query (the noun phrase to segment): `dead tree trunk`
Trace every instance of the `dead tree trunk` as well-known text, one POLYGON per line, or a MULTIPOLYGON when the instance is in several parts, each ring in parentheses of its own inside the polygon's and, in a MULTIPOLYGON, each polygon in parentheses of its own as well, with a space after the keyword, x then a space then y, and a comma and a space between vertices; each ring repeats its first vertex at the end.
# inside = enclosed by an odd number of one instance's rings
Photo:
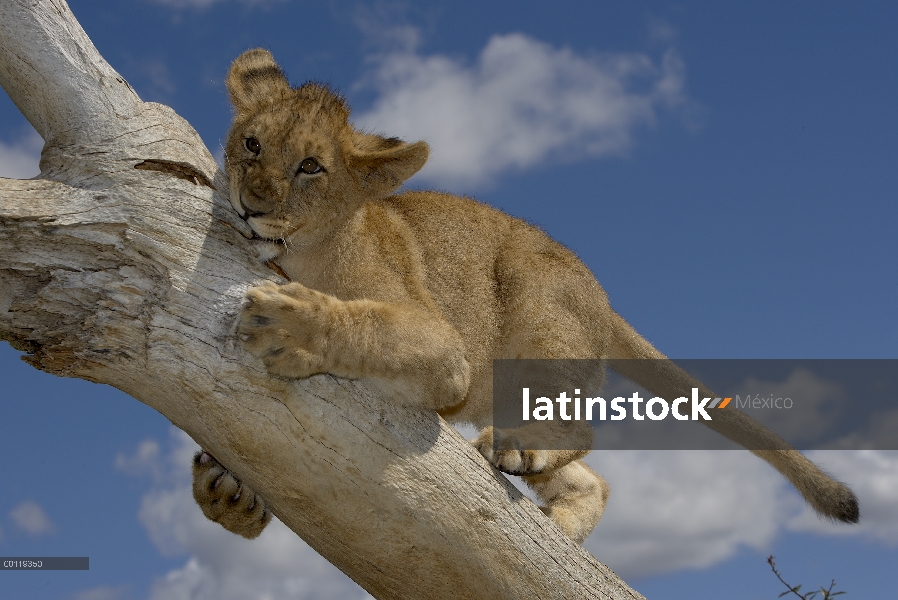
POLYGON ((234 341, 235 318, 247 286, 277 276, 251 258, 246 225, 227 206, 225 178, 195 131, 167 106, 142 102, 126 82, 100 56, 63 0, 4 0, 0 6, 0 83, 45 140, 39 179, 0 181, 0 337, 28 354, 26 360, 43 371, 113 385, 164 414, 266 498, 276 515, 315 549, 377 598, 524 598, 641 598, 582 548, 571 542, 434 412, 397 406, 375 397, 360 384, 323 375, 297 382, 274 378, 234 341))

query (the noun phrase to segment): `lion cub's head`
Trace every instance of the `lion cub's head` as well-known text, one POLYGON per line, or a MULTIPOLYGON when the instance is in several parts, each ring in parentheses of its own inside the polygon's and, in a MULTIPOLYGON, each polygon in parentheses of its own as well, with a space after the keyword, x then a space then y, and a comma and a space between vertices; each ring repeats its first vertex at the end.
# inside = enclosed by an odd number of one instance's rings
POLYGON ((230 182, 230 202, 257 234, 266 239, 285 239, 290 236, 312 239, 330 230, 362 203, 386 197, 423 166, 428 156, 428 146, 425 142, 408 143, 355 130, 348 120, 350 110, 342 98, 324 85, 311 82, 293 89, 268 50, 255 49, 244 53, 233 62, 227 77, 227 85, 236 113, 225 148, 225 163, 230 182))

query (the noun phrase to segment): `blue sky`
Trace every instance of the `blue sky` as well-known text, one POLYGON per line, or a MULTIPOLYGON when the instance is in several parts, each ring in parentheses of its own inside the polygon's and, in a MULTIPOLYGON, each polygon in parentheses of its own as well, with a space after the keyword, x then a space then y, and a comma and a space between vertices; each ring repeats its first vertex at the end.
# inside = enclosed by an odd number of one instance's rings
MULTIPOLYGON (((590 3, 361 3, 211 0, 139 0, 117 3, 84 0, 69 5, 103 55, 145 99, 168 104, 194 125, 212 151, 218 153, 231 116, 222 80, 231 60, 245 48, 267 46, 296 84, 308 79, 328 81, 349 97, 357 124, 432 144, 432 161, 410 184, 472 195, 541 226, 584 258, 608 292, 615 308, 662 351, 675 358, 898 358, 898 276, 898 68, 897 7, 892 3, 696 2, 590 3)), ((300 598, 365 598, 365 593, 277 524, 255 542, 245 542, 206 522, 188 495, 190 442, 162 416, 113 388, 43 375, 17 360, 15 350, 0 346, 0 440, 5 494, 0 497, 0 555, 90 555, 90 572, 2 573, 0 596, 89 600, 247 597, 248 592, 300 598)), ((594 453, 589 460, 613 485, 609 508, 586 547, 649 598, 775 598, 782 590, 763 560, 773 553, 788 579, 813 587, 835 578, 850 597, 881 597, 895 586, 889 575, 898 558, 898 452, 819 452, 813 457, 855 488, 862 502, 862 525, 850 529, 818 522, 771 469, 746 453, 594 453)), ((33 177, 42 143, 6 95, 0 95, 0 177, 33 177)))

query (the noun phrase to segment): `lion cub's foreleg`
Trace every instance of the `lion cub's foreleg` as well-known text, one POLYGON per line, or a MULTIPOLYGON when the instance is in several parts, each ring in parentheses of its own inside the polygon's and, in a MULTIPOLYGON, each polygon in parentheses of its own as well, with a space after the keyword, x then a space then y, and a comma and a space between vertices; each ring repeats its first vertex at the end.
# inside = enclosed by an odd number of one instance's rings
POLYGON ((269 523, 272 515, 264 500, 251 489, 237 479, 208 453, 201 451, 195 455, 193 466, 193 495, 205 516, 211 520, 220 524, 229 531, 250 539, 256 538, 269 523))
POLYGON ((369 300, 344 301, 295 283, 279 286, 268 282, 247 292, 247 304, 241 314, 238 333, 248 351, 262 359, 270 373, 287 377, 302 378, 323 372, 347 378, 370 378, 401 401, 436 408, 453 406, 464 399, 470 383, 470 367, 464 355, 464 348, 458 332, 438 316, 411 304, 394 304, 369 300))

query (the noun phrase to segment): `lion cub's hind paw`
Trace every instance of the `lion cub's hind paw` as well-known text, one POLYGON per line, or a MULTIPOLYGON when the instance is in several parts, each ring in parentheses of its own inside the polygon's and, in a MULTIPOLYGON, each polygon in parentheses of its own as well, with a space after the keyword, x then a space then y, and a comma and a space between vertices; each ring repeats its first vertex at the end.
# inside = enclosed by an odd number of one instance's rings
POLYGON ((193 463, 193 494, 204 515, 211 520, 218 523, 229 531, 250 539, 256 538, 271 520, 272 515, 264 500, 251 489, 237 479, 208 453, 202 450, 195 455, 193 463))
POLYGON ((531 475, 541 473, 547 466, 548 453, 543 450, 523 450, 521 441, 517 436, 505 434, 500 430, 488 426, 472 443, 477 450, 486 458, 488 462, 504 473, 515 475, 531 475))

